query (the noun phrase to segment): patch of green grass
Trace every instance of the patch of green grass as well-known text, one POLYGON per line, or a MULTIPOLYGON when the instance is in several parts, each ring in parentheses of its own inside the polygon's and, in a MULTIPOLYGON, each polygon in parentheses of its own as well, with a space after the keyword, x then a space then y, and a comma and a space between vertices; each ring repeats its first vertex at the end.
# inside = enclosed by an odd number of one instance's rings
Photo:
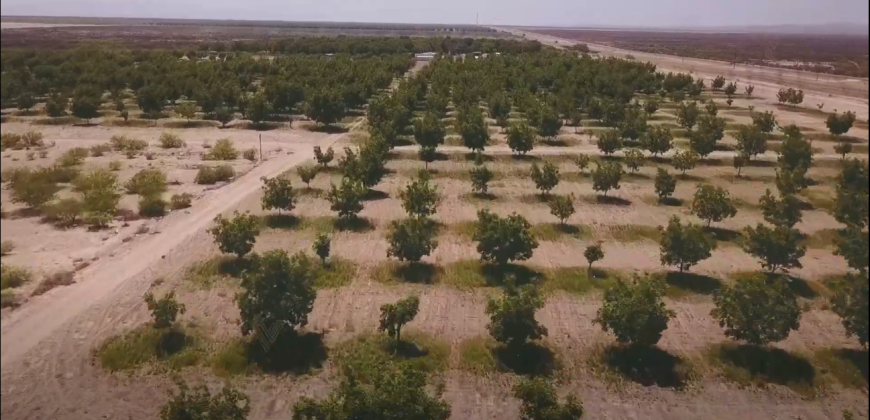
POLYGON ((4 290, 18 287, 28 282, 32 279, 32 275, 29 270, 21 267, 12 266, 4 264, 0 264, 0 290, 4 290))
POLYGON ((656 386, 664 388, 684 389, 692 381, 698 377, 690 363, 682 357, 673 355, 655 346, 631 345, 617 344, 607 346, 602 346, 592 352, 591 356, 587 358, 587 364, 590 370, 601 377, 607 382, 619 388, 623 386, 626 381, 633 382, 646 386, 656 386))
POLYGON ((160 371, 177 371, 183 368, 197 365, 204 360, 206 353, 206 347, 203 342, 202 338, 198 337, 189 330, 181 328, 159 329, 154 329, 150 323, 121 335, 112 337, 96 349, 95 357, 103 368, 109 371, 129 371, 147 367, 160 371))
POLYGON ((822 296, 827 296, 831 295, 831 291, 822 283, 780 273, 770 273, 758 271, 740 271, 731 273, 729 277, 733 280, 737 280, 762 276, 767 278, 772 281, 779 281, 783 282, 798 296, 809 299, 813 299, 822 296))
POLYGON ((439 280, 443 270, 440 266, 420 262, 414 263, 390 260, 381 262, 370 271, 371 278, 378 282, 386 284, 415 283, 413 284, 432 284, 439 280))
POLYGON ((270 214, 262 217, 262 223, 264 228, 268 229, 298 231, 313 231, 319 233, 324 233, 333 231, 336 227, 337 220, 331 216, 309 217, 301 217, 289 214, 270 214))
POLYGON ((685 272, 672 272, 651 274, 653 278, 659 278, 665 281, 668 285, 667 296, 677 300, 691 296, 704 295, 711 295, 721 288, 722 284, 721 280, 711 277, 703 275, 685 272))
POLYGON ((460 368, 479 376, 486 376, 491 374, 497 372, 497 361, 494 355, 493 350, 495 343, 492 339, 488 337, 481 336, 465 340, 461 342, 459 347, 460 355, 460 368))
POLYGON ((542 289, 545 291, 563 291, 581 295, 597 290, 604 289, 614 284, 617 279, 624 276, 614 271, 595 268, 581 267, 568 267, 566 268, 550 269, 544 270, 542 289))
POLYGON ((723 378, 743 386, 753 386, 763 388, 770 384, 776 384, 785 386, 800 394, 807 396, 814 396, 820 383, 816 370, 806 357, 777 348, 746 345, 731 343, 723 343, 712 347, 706 352, 707 359, 723 378))
POLYGON ((800 195, 804 197, 806 201, 813 209, 831 212, 834 208, 835 204, 835 198, 830 193, 814 189, 806 189, 800 192, 800 195))
POLYGON ((588 226, 556 223, 542 223, 531 226, 531 233, 536 239, 544 241, 555 241, 563 239, 575 238, 580 239, 587 239, 591 238, 591 230, 588 226))
POLYGON ((336 257, 331 257, 326 264, 318 263, 315 267, 314 271, 315 283, 315 287, 319 289, 337 288, 345 286, 351 283, 357 272, 358 265, 352 261, 343 259, 336 257))
POLYGON ((448 225, 446 231, 454 235, 469 239, 473 237, 475 232, 477 228, 477 221, 465 221, 448 225))
POLYGON ((836 244, 839 234, 840 229, 830 228, 822 229, 815 232, 810 235, 806 235, 803 242, 808 248, 817 249, 833 248, 836 244))
POLYGON ((21 305, 19 301, 16 294, 13 290, 4 289, 0 294, 0 308, 15 308, 21 305))
POLYGON ((338 365, 344 367, 352 367, 357 374, 364 380, 374 376, 375 372, 386 362, 408 364, 419 370, 429 373, 442 372, 447 366, 451 350, 449 344, 433 336, 418 330, 407 330, 402 335, 399 342, 384 334, 373 333, 361 336, 338 344, 333 351, 333 358, 338 365))
POLYGON ((268 333, 261 330, 254 331, 246 337, 233 339, 222 344, 212 353, 209 359, 209 363, 214 373, 220 376, 231 376, 246 375, 258 373, 287 373, 296 375, 309 374, 317 371, 322 367, 327 358, 327 350, 324 344, 322 334, 300 332, 285 327, 277 335, 270 338, 268 333))
POLYGON ((858 350, 852 349, 835 349, 827 348, 816 351, 813 355, 813 362, 819 369, 823 373, 832 377, 844 387, 864 390, 868 390, 868 351, 865 349, 858 350))
POLYGON ((612 225, 606 227, 606 235, 614 241, 626 243, 633 242, 648 241, 659 242, 661 238, 661 232, 658 227, 645 225, 633 225, 612 225))
POLYGON ((213 371, 219 376, 227 377, 228 376, 236 376, 248 374, 252 371, 252 367, 249 363, 246 355, 247 349, 247 344, 245 340, 239 338, 223 343, 215 352, 211 357, 210 362, 213 371))
POLYGON ((193 263, 186 268, 182 280, 198 288, 207 289, 221 282, 238 280, 242 272, 250 266, 252 260, 250 255, 240 259, 232 255, 219 255, 209 259, 193 263))

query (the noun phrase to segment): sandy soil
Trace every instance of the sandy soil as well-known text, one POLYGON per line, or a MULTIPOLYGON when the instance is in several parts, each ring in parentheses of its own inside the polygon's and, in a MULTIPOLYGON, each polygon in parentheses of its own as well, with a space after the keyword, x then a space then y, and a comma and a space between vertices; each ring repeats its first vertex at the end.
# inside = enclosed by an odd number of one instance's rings
MULTIPOLYGON (((39 225, 25 219, 3 220, 3 240, 9 223, 28 258, 14 255, 16 263, 41 266, 88 251, 100 257, 76 274, 77 284, 56 289, 4 314, 2 321, 2 371, 0 413, 6 419, 153 419, 173 385, 169 376, 111 375, 93 363, 91 351, 107 338, 145 323, 149 316, 140 296, 149 289, 176 290, 180 301, 188 306, 182 321, 195 323, 218 341, 238 336, 238 312, 233 302, 234 286, 224 285, 203 291, 181 281, 189 265, 219 253, 206 231, 214 216, 237 210, 259 212, 260 176, 273 176, 311 159, 311 146, 344 145, 345 135, 319 135, 297 130, 276 130, 264 135, 264 150, 272 151, 265 162, 245 168, 248 172, 232 183, 205 193, 188 209, 149 223, 151 234, 134 236, 123 229, 113 237, 134 239, 110 244, 85 232, 38 232, 45 237, 29 242, 20 236, 39 225)), ((866 416, 867 392, 839 389, 810 400, 782 387, 743 389, 719 380, 707 379, 688 391, 632 385, 618 391, 608 387, 584 367, 589 352, 612 339, 590 323, 599 304, 595 295, 582 297, 555 293, 538 318, 551 331, 548 338, 570 374, 560 390, 577 392, 583 398, 591 418, 626 419, 718 419, 749 420, 790 419, 835 420, 845 407, 866 416)), ((419 162, 399 158, 388 163, 393 172, 376 188, 389 196, 367 202, 362 215, 374 223, 374 230, 360 233, 342 232, 333 237, 333 255, 358 262, 360 270, 350 286, 320 291, 307 329, 324 334, 328 345, 374 328, 380 305, 412 292, 421 294, 421 312, 410 327, 434 334, 452 344, 455 357, 460 341, 486 334, 484 308, 488 291, 461 291, 443 286, 385 286, 371 280, 369 269, 387 259, 384 232, 389 222, 404 215, 395 196, 419 162)), ((492 184, 498 199, 491 203, 468 201, 469 182, 440 176, 437 181, 445 196, 437 217, 447 225, 473 220, 476 209, 487 205, 500 213, 518 211, 535 223, 554 222, 545 205, 528 200, 533 188, 525 177, 511 176, 492 184)), ((453 405, 453 419, 510 419, 518 416, 519 402, 509 396, 513 379, 507 376, 476 377, 460 371, 447 372, 445 398, 453 405)), ((302 395, 325 396, 335 384, 330 365, 305 376, 258 376, 235 380, 252 398, 252 419, 289 419, 292 405, 302 395)), ((578 200, 571 222, 592 225, 598 231, 617 224, 659 225, 672 213, 685 215, 686 208, 664 208, 647 202, 653 188, 649 179, 632 178, 616 195, 632 202, 630 206, 603 206, 578 200)), ((709 314, 712 305, 708 297, 667 301, 677 313, 660 345, 673 354, 689 357, 726 338, 709 314)), ((799 353, 826 347, 857 348, 857 342, 846 337, 837 318, 830 312, 813 308, 804 314, 801 328, 779 346, 799 353)), ((734 180, 729 167, 698 167, 692 174, 728 188, 733 195, 752 203, 772 181, 772 168, 746 168, 747 180, 734 180)), ((640 241, 627 243, 607 242, 602 266, 637 271, 660 271, 656 243, 640 241)), ((530 263, 542 267, 582 266, 582 241, 543 241, 530 263)), ((759 267, 753 258, 732 247, 723 247, 692 271, 720 276, 759 267)), ((93 128, 44 129, 48 141, 55 140, 59 151, 74 145, 107 141, 115 129, 93 128)), ((811 249, 803 260, 806 267, 793 273, 809 280, 846 271, 843 260, 824 249, 811 249)), ((308 250, 314 232, 266 230, 257 240, 256 251, 278 248, 294 251, 308 250)), ((474 244, 465 238, 447 234, 429 260, 439 264, 475 258, 474 244)), ((179 129, 195 155, 202 142, 230 135, 238 145, 254 144, 255 133, 241 130, 179 129)), ((308 217, 331 215, 325 200, 306 195, 293 213, 308 217)), ((801 229, 809 233, 836 226, 829 214, 807 210, 801 229)), ((537 155, 592 152, 595 146, 583 135, 573 148, 536 148, 537 155)), ((722 227, 738 228, 762 219, 757 210, 741 208, 737 218, 722 223, 722 227)), ((824 132, 819 117, 777 110, 777 115, 824 132)), ((578 177, 579 182, 562 182, 557 192, 591 195, 589 180, 578 177)), ((186 379, 216 385, 222 381, 204 370, 184 371, 186 379)), ((445 172, 468 170, 465 162, 437 161, 431 167, 445 172)), ((523 174, 527 162, 497 163, 492 168, 523 174)), ((686 198, 695 189, 689 182, 678 185, 677 197, 686 198)), ((325 189, 333 178, 320 174, 311 187, 325 189)), ((829 180, 831 169, 820 164, 812 176, 829 180)), ((153 142, 160 131, 144 129, 135 135, 153 142)), ((820 160, 833 159, 829 143, 816 142, 823 150, 820 160)), ((168 171, 181 171, 170 155, 166 157, 168 171)), ((3 129, 25 130, 32 127, 4 124, 3 129)), ((492 153, 507 153, 504 145, 493 145, 492 153)), ((820 193, 830 192, 830 181, 818 187, 820 193)), ((867 139, 866 129, 850 134, 867 139)), ((566 173, 577 170, 567 163, 561 166, 566 173)), ((2 164, 21 164, 8 157, 2 164)), ((767 99, 751 101, 761 108, 767 99)))

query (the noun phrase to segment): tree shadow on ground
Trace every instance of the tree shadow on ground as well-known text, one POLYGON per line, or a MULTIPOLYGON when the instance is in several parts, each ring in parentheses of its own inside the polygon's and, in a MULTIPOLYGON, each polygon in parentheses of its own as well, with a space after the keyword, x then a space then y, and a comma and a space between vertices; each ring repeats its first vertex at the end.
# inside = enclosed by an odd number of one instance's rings
POLYGON ((271 214, 263 216, 263 222, 266 227, 274 229, 287 230, 295 230, 301 227, 302 221, 299 217, 291 214, 271 214))
MULTIPOLYGON (((476 159, 476 154, 472 152, 471 152, 463 154, 466 161, 474 162, 476 159)), ((484 162, 490 162, 494 161, 494 159, 492 155, 487 155, 483 154, 482 158, 484 162)))
POLYGON ((155 350, 155 353, 159 359, 162 359, 170 357, 180 352, 190 345, 193 345, 193 337, 188 336, 185 332, 174 328, 170 328, 163 332, 160 337, 155 350))
POLYGON ((685 181, 694 182, 701 182, 706 180, 706 178, 704 177, 699 176, 691 174, 680 174, 676 177, 681 180, 685 181))
POLYGON ((716 227, 704 227, 703 231, 718 241, 725 242, 735 242, 741 238, 742 238, 742 234, 736 231, 728 229, 716 227))
POLYGON ((783 385, 803 384, 811 387, 816 375, 815 369, 808 360, 778 348, 747 345, 724 345, 718 348, 718 356, 722 361, 745 371, 753 379, 783 385))
POLYGON ((362 233, 374 230, 375 227, 368 219, 359 217, 353 218, 339 218, 334 220, 334 229, 341 231, 351 231, 357 233, 362 233))
POLYGON ((542 344, 531 342, 525 344, 510 346, 501 345, 494 348, 493 352, 501 370, 512 372, 519 375, 542 376, 550 376, 556 369, 556 360, 555 353, 547 347, 542 344))
POLYGON ((439 272, 438 267, 432 264, 420 262, 411 262, 404 264, 397 264, 393 270, 393 274, 396 278, 405 283, 424 284, 433 284, 435 279, 439 272))
POLYGON ((271 341, 266 332, 255 332, 251 340, 247 342, 246 354, 249 364, 254 363, 265 372, 274 373, 283 373, 304 374, 322 367, 327 358, 327 349, 323 340, 323 334, 313 333, 300 333, 287 327, 271 341))
POLYGON ((635 179, 643 179, 647 180, 652 179, 650 175, 638 172, 632 172, 630 171, 626 173, 626 178, 635 179))
POLYGON ((372 189, 368 189, 361 200, 366 201, 377 201, 387 199, 389 198, 389 194, 385 192, 378 190, 372 189))
POLYGON ((420 347, 415 343, 402 340, 398 341, 393 340, 389 340, 387 346, 387 351, 391 352, 393 357, 405 360, 411 360, 427 356, 430 354, 429 350, 420 347))
POLYGON ((868 349, 845 349, 834 350, 834 354, 838 357, 854 365, 862 374, 865 384, 865 389, 867 383, 870 378, 870 372, 868 372, 868 364, 870 364, 870 358, 868 358, 868 349))
POLYGON ((603 196, 599 195, 595 197, 598 204, 612 205, 623 206, 628 206, 632 204, 631 201, 620 197, 612 196, 603 196))
POLYGON ((399 137, 394 140, 394 144, 393 145, 394 147, 405 146, 410 146, 418 144, 414 141, 406 137, 399 137))
POLYGON ((672 197, 671 197, 660 198, 659 203, 666 206, 678 207, 683 205, 684 201, 684 200, 678 198, 672 197))
POLYGON ((325 125, 315 124, 305 126, 305 129, 312 132, 331 134, 345 133, 350 130, 347 128, 335 125, 325 125))
POLYGON ((617 345, 606 347, 601 357, 608 368, 629 380, 645 386, 654 386, 679 389, 684 388, 690 379, 690 372, 683 359, 654 346, 634 345, 617 345))
POLYGON ((217 269, 217 274, 221 275, 230 276, 236 278, 240 278, 243 272, 253 267, 257 263, 255 254, 249 254, 247 257, 239 258, 233 255, 226 255, 221 257, 217 262, 216 271, 217 269))
POLYGON ((523 161, 539 161, 542 159, 538 156, 525 154, 520 154, 514 153, 510 155, 512 160, 523 161))
POLYGON ((555 147, 567 147, 575 145, 578 141, 569 141, 564 139, 558 138, 553 139, 543 139, 539 141, 546 146, 555 147))
POLYGON ((665 276, 665 281, 669 286, 692 293, 706 295, 711 295, 721 288, 722 284, 720 280, 712 277, 693 273, 683 272, 668 272, 665 276))
POLYGON ((502 265, 492 264, 485 264, 481 266, 481 272, 485 279, 487 286, 494 287, 502 287, 506 285, 506 280, 511 276, 515 285, 519 286, 529 284, 538 284, 543 277, 542 273, 526 266, 514 264, 506 264, 502 265))

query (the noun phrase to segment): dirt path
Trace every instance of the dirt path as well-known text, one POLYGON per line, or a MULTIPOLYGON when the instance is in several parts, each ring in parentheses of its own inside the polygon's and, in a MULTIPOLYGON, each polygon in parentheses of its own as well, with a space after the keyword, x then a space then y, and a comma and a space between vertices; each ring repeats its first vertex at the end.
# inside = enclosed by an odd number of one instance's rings
MULTIPOLYGON (((93 305, 107 298, 164 258, 187 239, 211 224, 214 217, 228 211, 241 201, 255 193, 261 186, 260 178, 275 176, 313 157, 311 146, 307 145, 264 162, 234 182, 206 196, 185 212, 174 212, 155 227, 157 233, 149 236, 119 252, 113 258, 100 261, 78 273, 79 282, 73 286, 56 290, 45 295, 38 304, 25 306, 6 317, 2 323, 2 357, 0 367, 4 369, 72 319, 93 305)), ((325 138, 317 143, 323 147, 330 146, 344 135, 336 134, 325 138)))

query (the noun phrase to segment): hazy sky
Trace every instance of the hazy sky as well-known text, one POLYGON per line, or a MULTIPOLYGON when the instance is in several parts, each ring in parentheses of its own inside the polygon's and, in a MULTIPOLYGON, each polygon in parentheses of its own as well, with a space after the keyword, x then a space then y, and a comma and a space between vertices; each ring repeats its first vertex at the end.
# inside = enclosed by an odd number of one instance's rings
POLYGON ((697 27, 708 26, 851 23, 867 24, 870 11, 867 0, 558 0, 336 0, 53 0, 3 0, 0 4, 1 15, 31 15, 177 18, 324 21, 445 23, 475 23, 475 13, 480 13, 480 23, 494 25, 502 24, 572 26, 648 26, 652 27, 683 26, 697 27))

